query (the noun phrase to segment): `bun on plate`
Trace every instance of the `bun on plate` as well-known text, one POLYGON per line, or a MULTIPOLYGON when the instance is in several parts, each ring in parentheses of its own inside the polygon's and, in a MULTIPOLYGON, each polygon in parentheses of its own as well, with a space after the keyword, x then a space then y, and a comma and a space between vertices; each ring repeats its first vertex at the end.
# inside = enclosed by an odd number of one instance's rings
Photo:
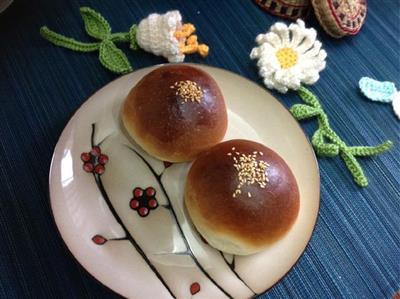
POLYGON ((215 80, 208 74, 202 70, 188 65, 181 64, 161 66, 145 76, 133 87, 126 99, 122 109, 122 121, 127 131, 140 146, 151 155, 161 160, 173 162, 191 161, 203 151, 213 146, 222 140, 227 128, 227 113, 222 93, 215 80))
POLYGON ((194 162, 190 168, 185 187, 185 202, 187 210, 193 223, 199 232, 211 246, 228 253, 239 255, 245 255, 255 253, 262 250, 270 244, 283 237, 292 226, 296 219, 299 211, 299 191, 295 177, 286 162, 275 152, 262 144, 246 140, 231 140, 219 144, 199 156, 194 162))

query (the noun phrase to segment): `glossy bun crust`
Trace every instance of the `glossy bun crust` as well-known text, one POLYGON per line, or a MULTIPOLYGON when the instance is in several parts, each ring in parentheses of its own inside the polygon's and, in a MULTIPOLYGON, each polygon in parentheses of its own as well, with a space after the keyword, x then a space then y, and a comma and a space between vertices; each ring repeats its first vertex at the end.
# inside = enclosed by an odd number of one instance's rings
POLYGON ((245 140, 231 140, 217 145, 197 158, 189 171, 185 188, 185 201, 186 207, 192 221, 199 232, 208 242, 212 246, 222 251, 233 254, 244 255, 255 253, 262 250, 270 244, 284 236, 296 220, 299 210, 299 190, 294 176, 286 163, 277 153, 261 144, 245 140), (236 153, 245 154, 251 154, 257 151, 257 161, 265 161, 269 165, 266 170, 268 180, 264 188, 257 184, 243 185, 239 196, 232 197, 239 183, 238 172, 234 166, 233 157, 241 157, 236 153))
POLYGON ((125 101, 122 112, 122 118, 125 128, 131 136, 145 151, 159 159, 172 162, 191 161, 203 151, 213 146, 222 140, 227 128, 227 113, 222 93, 214 79, 204 71, 184 64, 178 65, 168 65, 160 67, 143 77, 130 92, 125 101), (178 94, 176 83, 187 80, 194 82, 202 91, 202 97, 197 101, 185 100, 178 94))

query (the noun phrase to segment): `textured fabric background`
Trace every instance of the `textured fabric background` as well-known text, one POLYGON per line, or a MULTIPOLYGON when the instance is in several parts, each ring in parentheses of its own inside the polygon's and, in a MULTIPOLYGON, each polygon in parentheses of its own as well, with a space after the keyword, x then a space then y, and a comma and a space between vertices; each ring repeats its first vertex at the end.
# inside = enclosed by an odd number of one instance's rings
MULTIPOLYGON (((186 61, 204 63, 230 70, 260 83, 255 65, 248 57, 257 34, 264 31, 278 19, 262 11, 250 1, 241 0, 201 1, 134 1, 130 0, 90 1, 16 0, 0 17, 0 298, 120 298, 94 279, 74 260, 59 236, 51 215, 48 194, 48 173, 53 149, 62 130, 73 113, 92 93, 117 77, 100 66, 96 54, 81 54, 52 46, 39 36, 39 27, 45 24, 54 30, 82 40, 87 40, 79 13, 79 6, 90 6, 101 12, 111 24, 114 31, 125 31, 135 22, 155 11, 160 12, 175 8, 199 28, 199 39, 211 45, 211 54, 205 59, 190 56, 186 61)), ((350 144, 373 145, 389 138, 395 142, 394 150, 376 157, 361 160, 371 185, 363 190, 355 185, 340 159, 319 159, 322 185, 320 213, 314 234, 303 256, 287 276, 260 298, 390 298, 400 287, 400 123, 394 116, 391 106, 367 101, 359 93, 357 83, 361 76, 370 76, 379 80, 392 80, 400 89, 400 0, 370 0, 366 23, 358 36, 335 40, 324 34, 313 18, 307 24, 315 26, 328 54, 327 69, 322 72, 320 81, 311 88, 321 99, 335 129, 350 144)), ((135 70, 165 61, 142 51, 133 52, 124 47, 135 70)), ((298 100, 295 95, 276 95, 287 107, 298 100)), ((315 125, 313 121, 302 125, 308 135, 314 131, 315 125)))

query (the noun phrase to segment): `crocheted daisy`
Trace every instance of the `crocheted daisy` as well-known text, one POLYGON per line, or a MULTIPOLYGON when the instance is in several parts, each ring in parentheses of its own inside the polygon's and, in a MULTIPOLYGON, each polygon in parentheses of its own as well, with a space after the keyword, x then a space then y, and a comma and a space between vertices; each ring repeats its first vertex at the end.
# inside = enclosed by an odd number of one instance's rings
MULTIPOLYGON (((250 55, 251 59, 258 59, 257 64, 259 68, 259 73, 263 78, 265 85, 270 89, 275 89, 285 94, 290 89, 295 90, 304 103, 294 104, 289 110, 298 121, 313 118, 317 119, 318 128, 311 137, 311 142, 316 153, 321 156, 332 157, 339 155, 352 175, 355 182, 360 186, 364 187, 368 185, 368 180, 357 158, 375 155, 386 151, 392 147, 393 143, 388 141, 375 146, 349 146, 334 130, 330 124, 328 116, 317 96, 307 89, 303 84, 312 84, 319 80, 319 72, 325 68, 326 64, 325 60, 327 55, 325 51, 321 48, 322 44, 316 39, 317 32, 311 28, 306 28, 302 19, 288 26, 279 22, 270 27, 268 33, 258 35, 256 39, 258 46, 252 49, 250 55)), ((368 94, 372 94, 379 99, 386 99, 390 89, 386 82, 377 91, 376 84, 364 84, 367 89, 363 90, 368 94)), ((395 112, 399 114, 400 98, 393 101, 395 112)))
POLYGON ((256 41, 259 46, 252 49, 250 55, 251 59, 258 59, 259 74, 261 75, 266 86, 270 89, 275 89, 285 94, 289 89, 298 90, 302 83, 310 85, 316 82, 319 78, 319 72, 325 68, 326 64, 325 60, 327 56, 325 50, 321 49, 322 44, 316 38, 317 34, 314 28, 306 28, 304 22, 298 18, 297 23, 293 23, 289 26, 279 22, 272 25, 266 34, 260 34, 256 37, 256 41))

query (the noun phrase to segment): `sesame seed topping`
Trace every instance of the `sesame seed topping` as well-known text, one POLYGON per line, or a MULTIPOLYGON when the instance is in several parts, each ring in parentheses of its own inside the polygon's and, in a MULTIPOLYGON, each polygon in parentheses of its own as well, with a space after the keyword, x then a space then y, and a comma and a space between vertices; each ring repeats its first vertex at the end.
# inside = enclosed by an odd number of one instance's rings
POLYGON ((196 82, 188 80, 184 81, 179 81, 175 82, 173 86, 170 86, 170 88, 176 88, 176 92, 175 94, 180 96, 182 99, 184 104, 185 103, 189 101, 194 102, 196 101, 200 103, 201 100, 203 96, 203 90, 198 86, 196 82))
MULTIPOLYGON (((262 156, 264 153, 255 151, 251 154, 245 154, 235 150, 235 147, 232 147, 232 150, 237 155, 233 157, 231 152, 228 152, 227 155, 232 157, 233 163, 233 167, 237 170, 237 177, 239 182, 232 196, 235 198, 241 194, 241 188, 246 185, 253 185, 255 184, 264 189, 266 186, 267 182, 269 182, 267 170, 270 165, 265 161, 257 159, 258 155, 262 156)), ((253 197, 251 193, 247 191, 247 195, 249 198, 253 197)))

